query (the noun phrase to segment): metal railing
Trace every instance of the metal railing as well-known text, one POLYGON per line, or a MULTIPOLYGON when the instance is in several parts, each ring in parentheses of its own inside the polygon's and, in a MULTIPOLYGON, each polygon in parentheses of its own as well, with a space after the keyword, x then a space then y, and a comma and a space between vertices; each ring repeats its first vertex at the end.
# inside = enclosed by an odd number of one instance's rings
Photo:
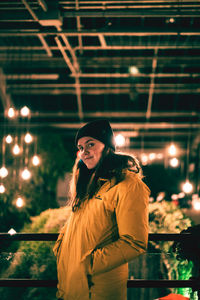
MULTIPOLYGON (((178 288, 182 287, 192 288, 193 291, 197 291, 198 299, 200 300, 200 276, 197 278, 192 278, 188 280, 155 280, 135 279, 131 279, 127 281, 127 288, 178 288)), ((56 241, 58 234, 52 233, 17 233, 12 235, 7 233, 0 233, 0 241, 56 241)), ((3 287, 56 287, 57 283, 57 280, 50 280, 28 279, 12 279, 0 279, 0 286, 3 287)), ((189 243, 194 238, 194 234, 189 233, 185 233, 175 234, 171 233, 167 234, 163 233, 161 234, 149 234, 149 241, 175 241, 188 240, 189 243)), ((200 238, 199 236, 196 238, 200 238)))

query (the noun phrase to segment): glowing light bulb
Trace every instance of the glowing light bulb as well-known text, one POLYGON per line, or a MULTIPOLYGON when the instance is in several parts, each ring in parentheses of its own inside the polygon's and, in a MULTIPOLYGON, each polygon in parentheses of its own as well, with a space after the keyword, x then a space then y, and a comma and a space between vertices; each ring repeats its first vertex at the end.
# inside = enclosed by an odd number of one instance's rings
POLYGON ((156 158, 156 154, 154 153, 150 153, 149 155, 149 159, 152 160, 154 160, 156 158))
POLYGON ((0 192, 2 195, 5 191, 5 188, 3 184, 0 184, 0 192))
POLYGON ((118 134, 115 138, 116 145, 119 146, 123 146, 125 143, 125 138, 122 134, 118 134))
POLYGON ((163 159, 163 154, 162 153, 158 153, 156 156, 157 159, 163 159))
POLYGON ((8 171, 6 167, 4 166, 2 166, 0 170, 0 176, 1 178, 5 178, 8 174, 8 171))
POLYGON ((31 175, 31 172, 26 168, 22 171, 21 175, 22 179, 26 180, 30 179, 31 175))
POLYGON ((31 134, 30 133, 26 133, 25 137, 24 138, 25 142, 27 143, 31 143, 33 140, 33 138, 31 134))
POLYGON ((12 228, 7 232, 11 235, 17 234, 16 233, 16 231, 12 228))
POLYGON ((19 155, 20 153, 20 148, 18 144, 15 144, 13 148, 13 150, 12 150, 14 155, 19 155))
POLYGON ((168 149, 168 152, 170 156, 172 156, 176 155, 177 151, 177 149, 175 145, 173 144, 171 144, 168 149))
POLYGON ((200 201, 195 201, 193 204, 193 208, 198 211, 200 210, 200 201))
POLYGON ((183 185, 182 187, 183 191, 183 192, 188 193, 192 192, 193 188, 193 185, 187 180, 183 185))
POLYGON ((14 118, 16 114, 16 113, 13 107, 10 107, 8 110, 8 117, 10 118, 14 118))
POLYGON ((179 164, 179 160, 177 158, 174 158, 170 159, 170 166, 175 167, 177 167, 179 164))
POLYGON ((10 144, 11 142, 12 144, 13 139, 11 135, 7 135, 5 139, 6 143, 10 144))
POLYGON ((20 208, 24 206, 24 202, 23 198, 19 197, 18 197, 16 201, 16 206, 20 208))
POLYGON ((148 156, 147 155, 143 153, 141 156, 141 161, 143 165, 147 165, 148 161, 148 156))
POLYGON ((32 162, 34 166, 38 166, 40 163, 40 158, 36 155, 34 155, 32 159, 32 162))
POLYGON ((26 117, 30 114, 30 110, 27 106, 23 106, 25 107, 21 108, 20 112, 21 116, 26 117))
POLYGON ((133 75, 137 75, 139 72, 138 68, 134 66, 132 66, 129 68, 129 72, 133 75))

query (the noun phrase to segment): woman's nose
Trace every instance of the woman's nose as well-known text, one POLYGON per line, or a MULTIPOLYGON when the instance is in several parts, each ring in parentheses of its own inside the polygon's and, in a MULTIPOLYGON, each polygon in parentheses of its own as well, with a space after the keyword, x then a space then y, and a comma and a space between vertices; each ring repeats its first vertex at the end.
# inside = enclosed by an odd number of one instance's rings
POLYGON ((87 146, 85 149, 84 147, 83 154, 88 154, 89 152, 87 146))

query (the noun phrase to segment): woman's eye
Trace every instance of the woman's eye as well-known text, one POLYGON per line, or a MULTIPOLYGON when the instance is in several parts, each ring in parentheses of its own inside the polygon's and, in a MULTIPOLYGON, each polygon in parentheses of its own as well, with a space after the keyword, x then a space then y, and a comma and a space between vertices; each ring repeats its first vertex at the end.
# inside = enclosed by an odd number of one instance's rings
POLYGON ((89 143, 88 146, 89 148, 94 146, 94 143, 89 143))

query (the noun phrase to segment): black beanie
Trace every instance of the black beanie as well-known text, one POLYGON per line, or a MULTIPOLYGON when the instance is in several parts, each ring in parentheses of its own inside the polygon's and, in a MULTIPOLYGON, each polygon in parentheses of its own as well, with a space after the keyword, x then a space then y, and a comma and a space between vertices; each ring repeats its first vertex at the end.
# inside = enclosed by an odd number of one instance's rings
POLYGON ((106 120, 97 120, 88 123, 82 127, 81 127, 77 133, 75 139, 75 143, 77 147, 78 140, 83 137, 87 136, 92 137, 100 141, 106 145, 114 150, 115 150, 115 144, 113 132, 109 122, 106 120))

